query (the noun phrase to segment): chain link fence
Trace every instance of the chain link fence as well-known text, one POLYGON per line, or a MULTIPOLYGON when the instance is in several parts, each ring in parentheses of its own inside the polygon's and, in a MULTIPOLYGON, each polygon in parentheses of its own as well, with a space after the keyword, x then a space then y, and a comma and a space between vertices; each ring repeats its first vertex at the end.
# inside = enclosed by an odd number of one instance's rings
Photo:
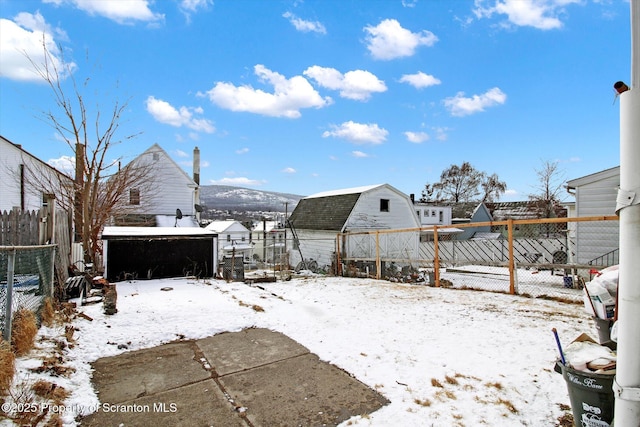
POLYGON ((595 272, 618 263, 618 221, 616 215, 605 217, 559 218, 528 220, 516 220, 437 226, 427 228, 346 233, 338 236, 339 273, 347 276, 384 278, 396 281, 423 283, 432 285, 510 293, 537 297, 548 296, 578 301, 582 299, 582 288, 595 272))
POLYGON ((46 297, 53 297, 54 287, 54 266, 56 245, 45 245, 43 246, 0 246, 0 328, 5 339, 9 341, 11 321, 13 317, 13 313, 22 308, 38 313, 46 297))

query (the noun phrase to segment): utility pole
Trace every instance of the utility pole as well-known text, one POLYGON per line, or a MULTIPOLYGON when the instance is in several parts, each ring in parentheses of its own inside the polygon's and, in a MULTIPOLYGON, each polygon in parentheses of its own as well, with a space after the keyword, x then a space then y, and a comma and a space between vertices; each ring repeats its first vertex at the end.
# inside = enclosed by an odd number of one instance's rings
POLYGON ((630 0, 631 22, 631 83, 629 88, 622 82, 618 82, 614 85, 620 96, 620 187, 617 198, 616 212, 619 216, 620 254, 619 266, 617 364, 613 388, 615 399, 614 419, 616 427, 640 427, 640 347, 640 270, 640 184, 640 0, 630 0))

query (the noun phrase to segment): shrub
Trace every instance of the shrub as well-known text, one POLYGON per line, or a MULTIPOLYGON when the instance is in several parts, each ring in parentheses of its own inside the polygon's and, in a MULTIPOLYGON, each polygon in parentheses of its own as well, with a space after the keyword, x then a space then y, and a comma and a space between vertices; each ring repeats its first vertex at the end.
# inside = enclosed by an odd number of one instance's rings
POLYGON ((15 370, 15 356, 9 344, 5 340, 0 340, 0 396, 6 396, 12 383, 15 370))
POLYGON ((42 324, 49 327, 53 326, 55 318, 55 313, 52 300, 49 296, 45 300, 40 312, 40 317, 42 324))
POLYGON ((14 315, 11 334, 11 343, 16 356, 21 356, 29 352, 33 348, 38 328, 37 327, 36 318, 33 312, 25 308, 20 308, 14 315))

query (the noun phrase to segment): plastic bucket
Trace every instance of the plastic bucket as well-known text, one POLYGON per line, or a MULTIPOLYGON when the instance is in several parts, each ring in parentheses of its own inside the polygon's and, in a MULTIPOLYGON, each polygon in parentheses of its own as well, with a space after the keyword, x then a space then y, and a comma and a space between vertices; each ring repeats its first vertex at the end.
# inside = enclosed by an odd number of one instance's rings
POLYGON ((599 374, 591 372, 578 371, 568 366, 564 366, 559 360, 555 366, 555 371, 562 374, 566 382, 574 419, 574 426, 579 427, 611 427, 614 416, 615 397, 612 389, 615 375, 599 374))

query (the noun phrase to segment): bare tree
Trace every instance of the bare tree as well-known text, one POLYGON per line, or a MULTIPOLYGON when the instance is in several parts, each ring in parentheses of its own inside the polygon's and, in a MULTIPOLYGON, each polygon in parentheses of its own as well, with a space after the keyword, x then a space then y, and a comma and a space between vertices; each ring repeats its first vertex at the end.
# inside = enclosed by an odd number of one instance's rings
POLYGON ((563 173, 558 166, 558 162, 544 161, 541 169, 536 169, 536 174, 538 178, 538 183, 536 187, 537 192, 529 195, 529 199, 538 209, 541 213, 542 217, 547 218, 559 217, 558 215, 563 209, 561 205, 561 195, 564 191, 566 180, 563 173))
MULTIPOLYGON (((50 88, 57 108, 56 112, 50 110, 42 113, 46 122, 50 124, 75 154, 75 175, 72 191, 67 190, 63 194, 66 199, 66 205, 73 208, 76 241, 81 241, 83 249, 85 262, 94 262, 96 253, 101 253, 100 232, 114 214, 120 213, 129 208, 127 189, 144 186, 150 189, 151 164, 142 162, 132 163, 123 168, 119 168, 121 159, 109 160, 107 156, 115 145, 125 140, 136 138, 137 134, 129 135, 120 140, 116 137, 123 114, 128 106, 128 100, 122 103, 115 101, 105 118, 98 104, 92 124, 89 120, 89 110, 81 89, 87 90, 90 79, 86 79, 80 87, 73 75, 73 67, 64 61, 63 56, 61 61, 54 57, 47 47, 43 37, 44 60, 42 64, 37 64, 25 53, 35 70, 50 88), (70 81, 70 90, 62 85, 65 78, 70 81)), ((44 182, 39 182, 40 188, 48 184, 44 182)))
POLYGON ((489 202, 493 202, 499 199, 500 195, 504 194, 507 188, 506 182, 500 180, 496 173, 489 176, 484 175, 481 185, 484 195, 482 199, 482 203, 489 202))
POLYGON ((478 171, 468 162, 463 162, 460 166, 456 165, 452 165, 443 171, 440 177, 440 181, 436 183, 426 184, 421 197, 421 202, 460 202, 479 201, 488 202, 498 198, 506 189, 506 183, 500 180, 496 174, 489 176, 484 172, 478 171))

